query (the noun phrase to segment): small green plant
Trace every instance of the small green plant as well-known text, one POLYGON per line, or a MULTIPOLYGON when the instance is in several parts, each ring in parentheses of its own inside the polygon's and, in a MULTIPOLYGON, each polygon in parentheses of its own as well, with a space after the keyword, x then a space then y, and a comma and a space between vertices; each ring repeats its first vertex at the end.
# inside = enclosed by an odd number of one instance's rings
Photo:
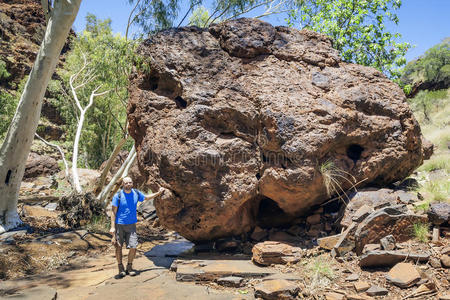
POLYGON ((10 73, 7 71, 6 67, 6 63, 2 60, 0 60, 0 80, 2 79, 6 79, 10 77, 10 73))
POLYGON ((322 290, 329 286, 332 281, 336 279, 336 276, 333 270, 333 261, 329 256, 325 255, 321 255, 316 257, 306 258, 302 260, 299 264, 301 265, 300 271, 303 278, 305 278, 305 283, 309 288, 309 292, 312 294, 318 294, 322 290))
POLYGON ((423 243, 426 243, 428 240, 429 224, 425 223, 417 223, 413 225, 413 230, 414 238, 423 243))
POLYGON ((450 202, 450 181, 448 180, 448 176, 444 176, 444 177, 433 180, 428 181, 423 184, 418 188, 418 192, 425 197, 428 201, 433 202, 450 202))
POLYGON ((436 155, 432 157, 428 160, 424 162, 422 166, 417 170, 421 171, 424 171, 429 172, 437 170, 444 170, 449 173, 450 173, 450 155, 440 154, 442 155, 436 155))
POLYGON ((346 181, 351 184, 351 188, 355 188, 355 186, 360 182, 356 182, 356 178, 354 176, 338 167, 332 162, 332 161, 328 160, 320 165, 319 170, 323 178, 324 183, 328 197, 330 197, 335 194, 337 194, 337 198, 341 200, 342 202, 347 203, 349 199, 343 187, 343 183, 346 181))
POLYGON ((97 232, 109 232, 110 226, 111 225, 110 220, 106 215, 94 215, 90 221, 90 222, 86 224, 86 228, 88 231, 97 232))
POLYGON ((430 204, 428 201, 424 201, 424 202, 419 204, 414 207, 415 211, 417 212, 421 211, 423 212, 427 212, 429 210, 430 204))

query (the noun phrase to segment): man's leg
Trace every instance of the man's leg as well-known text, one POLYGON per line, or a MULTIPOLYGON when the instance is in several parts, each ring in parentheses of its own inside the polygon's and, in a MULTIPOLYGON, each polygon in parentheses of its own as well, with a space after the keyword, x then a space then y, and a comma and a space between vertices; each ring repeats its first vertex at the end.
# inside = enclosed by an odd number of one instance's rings
POLYGON ((132 265, 134 259, 136 254, 136 248, 131 248, 129 249, 128 260, 128 265, 132 265))
POLYGON ((115 249, 116 258, 118 265, 123 265, 122 262, 122 246, 117 243, 116 242, 115 249))
POLYGON ((130 229, 129 236, 127 236, 127 246, 129 247, 128 260, 126 271, 129 275, 133 276, 137 275, 137 272, 132 268, 132 264, 136 254, 136 250, 138 243, 138 239, 136 231, 136 227, 135 224, 131 225, 129 229, 130 229))
POLYGON ((125 276, 126 274, 122 261, 122 247, 124 239, 123 236, 123 228, 120 228, 120 224, 118 227, 116 224, 116 237, 115 250, 116 258, 118 265, 118 273, 116 278, 121 278, 125 276))

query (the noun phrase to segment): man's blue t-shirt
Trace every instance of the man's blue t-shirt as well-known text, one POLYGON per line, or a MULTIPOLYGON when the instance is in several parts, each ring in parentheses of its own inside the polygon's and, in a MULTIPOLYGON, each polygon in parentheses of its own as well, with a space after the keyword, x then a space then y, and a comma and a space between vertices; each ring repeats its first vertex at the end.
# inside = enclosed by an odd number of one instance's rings
POLYGON ((127 193, 122 190, 115 194, 112 201, 112 206, 119 207, 116 216, 116 224, 132 224, 137 223, 137 213, 136 215, 137 204, 138 200, 140 202, 144 201, 145 197, 143 193, 137 190, 133 189, 130 193, 127 193))

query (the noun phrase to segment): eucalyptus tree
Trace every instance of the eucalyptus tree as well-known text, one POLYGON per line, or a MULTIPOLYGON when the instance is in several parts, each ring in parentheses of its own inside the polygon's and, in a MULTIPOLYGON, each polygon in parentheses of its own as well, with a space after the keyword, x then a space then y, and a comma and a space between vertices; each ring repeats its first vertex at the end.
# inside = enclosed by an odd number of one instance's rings
MULTIPOLYGON (((73 40, 71 44, 72 50, 68 53, 65 65, 58 72, 63 82, 62 88, 65 92, 61 93, 62 97, 58 108, 66 120, 67 143, 72 146, 79 139, 79 151, 87 154, 81 164, 94 168, 98 168, 102 162, 106 160, 122 138, 127 135, 126 108, 128 97, 128 79, 133 63, 134 51, 136 42, 119 35, 112 33, 109 19, 101 20, 92 15, 88 15, 86 29, 73 40), (91 100, 93 90, 97 90, 95 94, 106 91, 110 92, 105 95, 91 100), (81 133, 77 125, 83 114, 85 119, 83 129, 81 133), (89 104, 89 109, 82 114, 80 107, 86 108, 89 104)), ((73 168, 79 163, 74 162, 73 168)), ((76 156, 76 150, 71 154, 76 156)))
POLYGON ((410 43, 402 43, 396 42, 402 35, 390 31, 387 25, 397 25, 399 21, 396 11, 401 7, 401 0, 378 0, 374 1, 368 0, 289 0, 290 10, 287 20, 289 26, 293 26, 301 29, 305 28, 328 35, 333 39, 333 47, 339 51, 344 61, 356 63, 377 68, 391 78, 397 78, 400 74, 398 68, 406 63, 405 54, 410 47, 410 43))
POLYGON ((29 153, 40 115, 43 97, 49 81, 54 71, 62 49, 65 43, 70 29, 78 12, 81 0, 54 0, 53 5, 47 0, 42 0, 47 22, 46 32, 35 62, 25 86, 15 113, 4 141, 0 149, 0 233, 20 225, 21 221, 17 213, 17 204, 20 185, 24 174, 26 160, 29 153))

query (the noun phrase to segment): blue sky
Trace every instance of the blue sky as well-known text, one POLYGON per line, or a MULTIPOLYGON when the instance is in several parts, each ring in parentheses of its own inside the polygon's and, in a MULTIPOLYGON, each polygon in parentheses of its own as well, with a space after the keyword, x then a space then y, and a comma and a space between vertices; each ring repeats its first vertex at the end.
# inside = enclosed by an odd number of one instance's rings
MULTIPOLYGON (((416 58, 424 53, 427 49, 440 42, 444 37, 450 37, 450 0, 403 0, 402 6, 397 13, 400 20, 398 26, 389 25, 389 29, 400 33, 402 36, 401 41, 409 42, 416 47, 409 50, 406 56, 408 61, 416 58)), ((87 13, 92 13, 102 19, 111 17, 113 32, 125 33, 128 16, 132 8, 129 4, 127 0, 83 0, 74 26, 76 31, 81 31, 85 25, 85 17, 87 13)), ((284 16, 273 16, 264 20, 276 25, 285 25, 284 16)))

